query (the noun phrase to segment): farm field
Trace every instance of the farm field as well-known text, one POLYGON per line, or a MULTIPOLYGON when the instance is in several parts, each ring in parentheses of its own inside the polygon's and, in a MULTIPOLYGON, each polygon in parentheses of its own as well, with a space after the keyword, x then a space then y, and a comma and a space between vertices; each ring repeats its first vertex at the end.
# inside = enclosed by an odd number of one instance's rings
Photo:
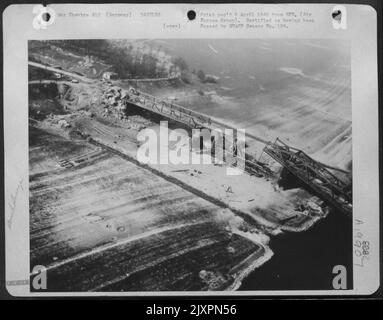
POLYGON ((260 259, 271 254, 267 246, 241 235, 247 224, 229 210, 221 208, 117 156, 81 141, 72 141, 30 126, 30 231, 31 265, 43 264, 48 269, 48 291, 86 291, 109 290, 136 291, 179 290, 220 290, 235 287, 237 279, 260 259))

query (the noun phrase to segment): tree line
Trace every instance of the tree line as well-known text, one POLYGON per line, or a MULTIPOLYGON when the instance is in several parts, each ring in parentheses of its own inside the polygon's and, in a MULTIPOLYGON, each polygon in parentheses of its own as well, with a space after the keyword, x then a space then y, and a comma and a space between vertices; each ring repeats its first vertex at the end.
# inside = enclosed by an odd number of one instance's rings
POLYGON ((176 70, 174 66, 167 67, 161 63, 160 63, 155 51, 153 50, 148 53, 144 53, 137 49, 131 44, 125 47, 119 47, 112 44, 105 40, 89 39, 91 40, 50 40, 45 43, 69 50, 80 55, 91 55, 98 58, 107 64, 111 65, 114 72, 118 74, 120 78, 146 78, 167 77, 176 70))

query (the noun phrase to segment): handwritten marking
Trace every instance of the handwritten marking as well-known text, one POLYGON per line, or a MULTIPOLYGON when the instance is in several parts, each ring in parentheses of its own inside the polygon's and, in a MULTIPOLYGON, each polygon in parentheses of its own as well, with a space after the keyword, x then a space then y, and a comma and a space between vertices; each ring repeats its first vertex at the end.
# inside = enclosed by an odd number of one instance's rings
POLYGON ((357 219, 354 220, 356 227, 354 227, 354 245, 353 243, 355 260, 354 265, 360 267, 364 267, 367 259, 368 262, 370 255, 370 243, 367 239, 366 241, 361 229, 363 227, 364 221, 357 219))
POLYGON ((11 194, 11 199, 8 203, 8 205, 11 211, 10 214, 9 218, 7 220, 7 225, 10 230, 12 227, 14 216, 15 216, 16 208, 17 201, 20 190, 24 191, 24 190, 22 185, 24 181, 23 177, 18 183, 17 188, 14 194, 11 194))

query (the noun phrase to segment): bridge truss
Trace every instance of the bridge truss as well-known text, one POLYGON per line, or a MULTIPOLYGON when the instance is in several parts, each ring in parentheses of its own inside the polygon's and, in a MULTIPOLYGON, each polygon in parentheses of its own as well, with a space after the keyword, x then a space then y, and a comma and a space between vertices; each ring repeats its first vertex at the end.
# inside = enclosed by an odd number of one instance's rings
POLYGON ((192 111, 173 103, 171 103, 135 89, 131 89, 129 92, 129 97, 128 101, 140 107, 148 110, 168 118, 184 124, 192 128, 202 128, 207 127, 211 125, 211 119, 208 117, 198 113, 194 111, 192 111))
POLYGON ((292 174, 302 181, 318 194, 322 199, 348 215, 351 216, 352 212, 352 189, 350 185, 345 183, 337 177, 322 164, 314 160, 301 150, 289 146, 277 138, 274 142, 269 142, 264 148, 264 152, 278 162, 292 174))

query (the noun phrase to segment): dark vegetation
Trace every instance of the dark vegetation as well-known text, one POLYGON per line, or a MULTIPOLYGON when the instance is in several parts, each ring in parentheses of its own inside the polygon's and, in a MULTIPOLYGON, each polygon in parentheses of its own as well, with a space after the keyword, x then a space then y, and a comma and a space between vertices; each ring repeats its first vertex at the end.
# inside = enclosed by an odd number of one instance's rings
POLYGON ((48 115, 53 114, 59 114, 57 115, 67 114, 63 107, 57 99, 59 92, 56 84, 45 84, 43 85, 31 85, 29 88, 30 103, 29 104, 29 117, 38 120, 44 120, 48 115))
POLYGON ((105 40, 52 40, 48 41, 38 41, 40 44, 36 44, 32 40, 30 44, 34 48, 40 47, 40 49, 52 45, 68 50, 79 55, 91 55, 98 58, 108 64, 112 65, 112 71, 116 72, 120 78, 144 78, 169 77, 168 70, 158 62, 155 50, 149 53, 143 53, 133 47, 133 45, 129 45, 126 47, 118 47, 105 40))
MULTIPOLYGON (((214 79, 205 74, 202 70, 196 71, 190 71, 187 62, 181 57, 173 57, 169 63, 161 61, 158 56, 159 48, 151 48, 148 53, 138 49, 133 44, 129 43, 125 46, 118 46, 106 40, 88 39, 86 40, 65 40, 29 41, 29 48, 30 52, 36 52, 48 55, 53 50, 50 50, 53 46, 62 50, 71 52, 79 56, 93 56, 111 67, 110 71, 116 72, 119 78, 137 79, 148 78, 165 78, 178 75, 182 82, 186 84, 191 84, 195 75, 203 83, 211 82, 216 83, 214 79)), ((57 58, 74 60, 74 64, 77 59, 56 50, 54 54, 57 58)), ((36 60, 36 55, 30 54, 29 60, 36 60)))
POLYGON ((30 66, 28 68, 28 79, 29 81, 42 80, 57 80, 57 79, 52 72, 30 66))
POLYGON ((197 73, 197 75, 201 82, 204 82, 205 81, 205 77, 206 77, 204 72, 201 70, 200 69, 197 73))

